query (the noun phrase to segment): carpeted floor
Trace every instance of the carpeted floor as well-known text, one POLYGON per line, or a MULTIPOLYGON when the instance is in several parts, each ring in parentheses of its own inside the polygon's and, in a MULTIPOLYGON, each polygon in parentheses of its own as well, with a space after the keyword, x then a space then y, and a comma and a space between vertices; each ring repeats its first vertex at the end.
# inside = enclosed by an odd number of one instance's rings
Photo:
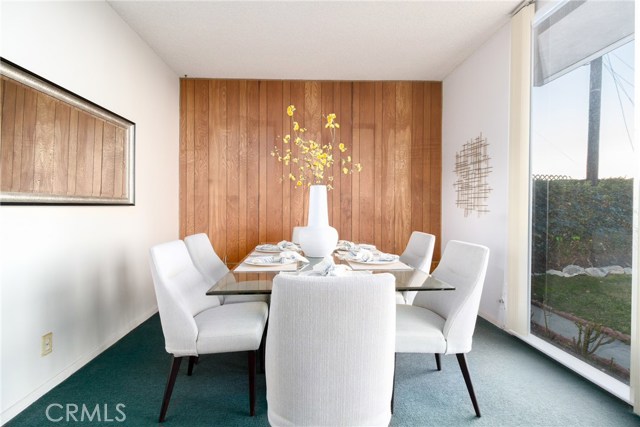
MULTIPOLYGON (((433 355, 399 354, 397 358, 395 411, 390 425, 398 426, 640 426, 640 418, 632 413, 631 407, 485 321, 479 319, 474 338, 474 350, 467 356, 482 415, 476 419, 455 356, 443 356, 443 371, 436 372, 433 355)), ((171 358, 165 351, 159 317, 155 315, 71 377, 10 421, 6 426, 94 425, 158 426, 157 419, 171 358), (74 418, 65 419, 67 409, 73 410, 78 408, 74 418)), ((245 353, 202 356, 191 377, 186 376, 187 363, 183 363, 164 426, 268 426, 264 375, 259 373, 257 383, 257 414, 254 418, 248 416, 248 385, 245 353)))

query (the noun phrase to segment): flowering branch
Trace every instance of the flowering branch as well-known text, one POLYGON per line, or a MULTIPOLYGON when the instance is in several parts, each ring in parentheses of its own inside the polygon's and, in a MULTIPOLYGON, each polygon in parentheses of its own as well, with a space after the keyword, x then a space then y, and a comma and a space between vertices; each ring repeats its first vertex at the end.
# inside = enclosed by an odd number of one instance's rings
MULTIPOLYGON (((276 145, 270 155, 286 165, 292 163, 297 169, 296 174, 289 173, 288 179, 296 183, 295 187, 309 186, 313 184, 326 184, 328 190, 334 189, 331 184, 335 178, 331 174, 331 169, 335 161, 332 153, 336 138, 336 130, 341 126, 335 120, 337 116, 333 113, 326 116, 325 128, 329 129, 331 139, 329 143, 324 145, 314 140, 305 138, 306 128, 302 127, 294 117, 296 109, 294 105, 290 105, 287 109, 287 114, 292 122, 293 133, 293 142, 290 133, 283 137, 284 149, 282 153, 276 145), (292 144, 297 147, 296 154, 291 148, 292 144)), ((362 171, 362 166, 358 163, 352 163, 351 155, 348 155, 344 158, 339 158, 342 173, 346 175, 362 171)), ((347 149, 343 143, 338 143, 338 149, 342 155, 347 149)))

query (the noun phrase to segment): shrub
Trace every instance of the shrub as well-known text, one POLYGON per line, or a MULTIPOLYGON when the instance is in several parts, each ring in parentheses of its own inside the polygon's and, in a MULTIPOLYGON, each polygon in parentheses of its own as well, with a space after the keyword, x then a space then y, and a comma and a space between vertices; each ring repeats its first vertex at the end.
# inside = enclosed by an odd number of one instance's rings
POLYGON ((575 264, 587 267, 592 266, 619 265, 626 267, 631 267, 633 190, 633 179, 613 178, 615 179, 601 179, 596 187, 583 180, 534 180, 533 189, 532 272, 542 273, 549 269, 561 269, 568 264, 575 264))

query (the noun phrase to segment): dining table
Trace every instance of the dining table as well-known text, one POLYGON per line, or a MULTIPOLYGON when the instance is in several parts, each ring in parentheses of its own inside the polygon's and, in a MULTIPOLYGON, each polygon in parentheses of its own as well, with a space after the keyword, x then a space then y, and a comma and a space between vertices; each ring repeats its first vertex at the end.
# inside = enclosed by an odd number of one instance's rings
MULTIPOLYGON (((282 263, 277 262, 260 264, 250 262, 256 257, 269 255, 259 250, 263 245, 259 245, 238 263, 227 264, 229 272, 219 279, 205 294, 210 295, 232 295, 271 294, 274 277, 279 274, 310 274, 319 263, 326 262, 325 258, 306 258, 307 262, 298 260, 294 262, 282 263)), ((348 270, 347 274, 389 273, 395 277, 396 291, 450 291, 455 290, 455 286, 440 280, 421 270, 414 268, 398 259, 387 262, 358 262, 343 256, 345 252, 336 251, 331 255, 336 265, 349 265, 343 270, 348 270)), ((278 257, 274 253, 274 258, 278 257)))

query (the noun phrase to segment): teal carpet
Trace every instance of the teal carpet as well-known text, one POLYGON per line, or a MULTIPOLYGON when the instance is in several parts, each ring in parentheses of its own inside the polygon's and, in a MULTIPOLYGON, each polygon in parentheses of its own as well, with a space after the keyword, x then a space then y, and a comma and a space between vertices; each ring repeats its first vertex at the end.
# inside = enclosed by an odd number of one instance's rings
MULTIPOLYGON (((630 406, 605 392, 485 321, 479 319, 474 339, 474 349, 467 357, 482 416, 476 419, 455 356, 443 356, 443 371, 436 372, 434 357, 430 355, 399 354, 397 358, 395 412, 392 418, 391 426, 640 426, 640 417, 633 414, 630 406)), ((165 351, 159 318, 155 315, 9 422, 6 426, 89 425, 158 426, 157 419, 171 358, 165 351), (76 420, 65 420, 65 407, 70 404, 71 411, 77 406, 76 420), (82 404, 89 410, 81 421, 82 404), (47 419, 46 413, 48 406, 50 417, 61 421, 52 422, 47 419), (100 422, 95 406, 99 404, 100 422)), ((246 359, 244 352, 202 356, 191 377, 186 376, 187 363, 183 362, 164 426, 268 426, 264 374, 258 374, 256 417, 249 417, 246 359)))

